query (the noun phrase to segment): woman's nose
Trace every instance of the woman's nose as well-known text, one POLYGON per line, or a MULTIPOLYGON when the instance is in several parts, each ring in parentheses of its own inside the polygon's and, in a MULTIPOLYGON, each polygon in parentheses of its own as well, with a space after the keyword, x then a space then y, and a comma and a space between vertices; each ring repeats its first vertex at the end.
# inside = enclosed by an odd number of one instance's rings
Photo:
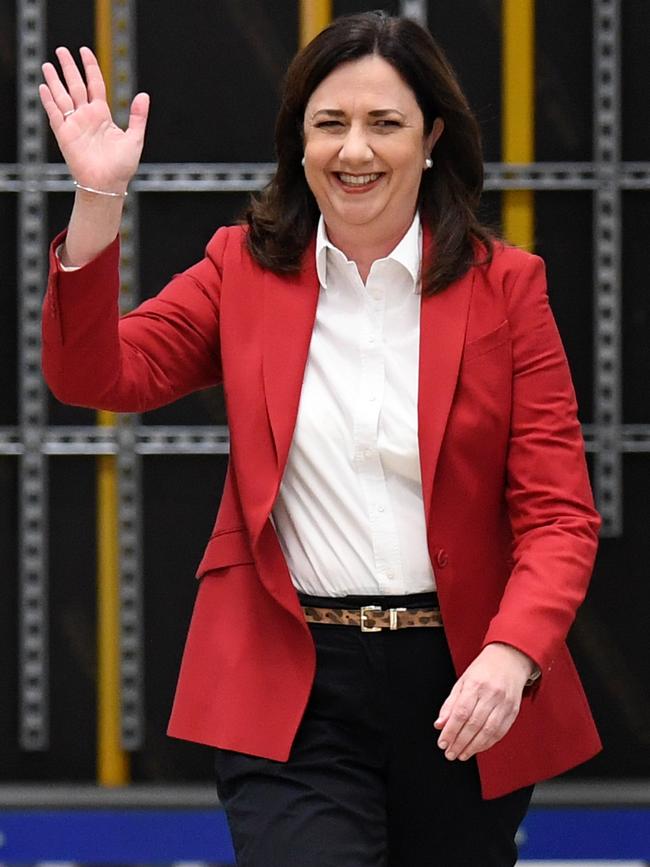
POLYGON ((373 159, 374 155, 364 130, 351 126, 345 137, 339 152, 339 159, 344 162, 353 163, 364 163, 373 159))

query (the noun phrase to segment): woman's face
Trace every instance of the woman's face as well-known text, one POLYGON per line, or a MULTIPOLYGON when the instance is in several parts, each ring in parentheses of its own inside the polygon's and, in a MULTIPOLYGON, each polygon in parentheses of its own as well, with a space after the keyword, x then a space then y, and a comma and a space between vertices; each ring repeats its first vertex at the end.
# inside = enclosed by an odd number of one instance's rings
POLYGON ((304 150, 306 179, 322 213, 331 238, 341 242, 348 237, 373 243, 406 231, 414 216, 424 162, 443 129, 443 122, 437 118, 430 135, 424 136, 423 116, 412 91, 392 65, 378 55, 369 55, 360 59, 341 64, 314 89, 306 107, 304 119, 304 150))

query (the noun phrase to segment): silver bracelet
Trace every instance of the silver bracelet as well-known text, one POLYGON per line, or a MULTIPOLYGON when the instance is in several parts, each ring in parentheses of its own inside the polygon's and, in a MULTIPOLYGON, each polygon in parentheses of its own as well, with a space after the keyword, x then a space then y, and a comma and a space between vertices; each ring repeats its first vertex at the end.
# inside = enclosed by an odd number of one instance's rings
POLYGON ((129 192, 125 191, 122 193, 103 191, 92 188, 82 185, 74 179, 73 183, 76 188, 87 192, 109 197, 126 198, 129 192))

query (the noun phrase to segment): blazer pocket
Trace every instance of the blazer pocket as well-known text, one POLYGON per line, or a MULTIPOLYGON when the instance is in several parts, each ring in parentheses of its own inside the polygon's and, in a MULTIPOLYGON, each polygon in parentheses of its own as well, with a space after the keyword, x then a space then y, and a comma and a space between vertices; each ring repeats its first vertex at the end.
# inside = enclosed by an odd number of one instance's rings
POLYGON ((245 528, 237 528, 230 530, 221 530, 211 536, 207 545, 202 559, 196 573, 196 579, 200 578, 209 571, 240 564, 250 564, 254 562, 248 534, 245 528))
POLYGON ((508 320, 504 320, 497 328, 466 344, 464 349, 463 358, 465 362, 482 355, 506 343, 510 342, 510 333, 508 320))

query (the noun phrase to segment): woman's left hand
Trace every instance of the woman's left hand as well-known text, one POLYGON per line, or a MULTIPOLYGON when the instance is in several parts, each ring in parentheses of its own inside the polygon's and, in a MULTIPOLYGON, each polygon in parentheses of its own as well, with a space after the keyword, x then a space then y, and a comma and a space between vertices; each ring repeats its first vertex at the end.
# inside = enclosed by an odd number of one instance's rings
POLYGON ((525 654, 510 645, 492 642, 486 646, 460 677, 442 706, 434 727, 442 730, 438 739, 438 746, 445 751, 446 758, 465 760, 497 743, 510 729, 519 711, 524 686, 535 667, 533 660, 525 654))

